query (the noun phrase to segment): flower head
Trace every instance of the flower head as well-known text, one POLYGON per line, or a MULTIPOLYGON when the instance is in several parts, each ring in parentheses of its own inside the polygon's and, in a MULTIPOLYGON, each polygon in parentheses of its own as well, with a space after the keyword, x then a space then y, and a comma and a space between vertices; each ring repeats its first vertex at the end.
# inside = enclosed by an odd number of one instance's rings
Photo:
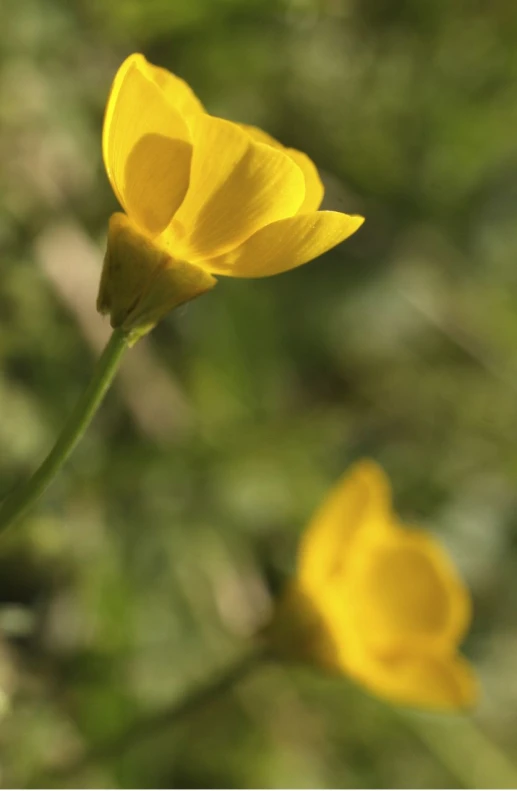
POLYGON ((458 646, 470 623, 471 607, 468 592, 443 549, 431 535, 421 530, 401 525, 392 511, 389 483, 380 467, 370 461, 362 461, 355 465, 331 492, 313 518, 302 539, 295 578, 281 600, 269 631, 272 647, 280 655, 310 662, 331 671, 348 674, 376 694, 396 702, 420 707, 452 710, 471 705, 476 697, 476 683, 470 666, 458 652, 458 646))
POLYGON ((364 222, 361 217, 319 210, 324 191, 315 166, 304 153, 284 147, 263 131, 209 115, 186 83, 164 69, 150 65, 141 54, 132 54, 118 69, 107 104, 103 133, 103 157, 109 180, 125 214, 115 214, 109 229, 108 248, 98 304, 100 310, 111 315, 112 325, 127 328, 150 328, 166 311, 215 285, 214 275, 260 277, 283 272, 313 259, 351 235, 364 222))

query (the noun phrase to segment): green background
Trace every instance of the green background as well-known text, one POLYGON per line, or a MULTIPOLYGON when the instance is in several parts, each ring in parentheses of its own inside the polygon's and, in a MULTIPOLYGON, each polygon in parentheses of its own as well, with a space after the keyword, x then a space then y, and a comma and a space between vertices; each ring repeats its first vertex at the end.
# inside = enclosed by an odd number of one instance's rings
POLYGON ((132 352, 89 433, 39 506, 0 546, 0 778, 5 787, 43 783, 43 769, 73 761, 85 750, 167 705, 246 649, 249 637, 267 616, 273 597, 293 567, 298 536, 326 490, 351 461, 366 455, 382 463, 393 481, 397 509, 406 520, 436 532, 448 548, 473 592, 476 619, 464 650, 478 669, 484 691, 473 719, 479 732, 455 717, 404 714, 372 698, 348 681, 326 679, 310 671, 266 666, 176 726, 164 728, 78 773, 69 784, 102 787, 509 787, 513 778, 502 754, 517 762, 517 8, 513 0, 136 0, 0 0, 0 491, 7 491, 37 466, 85 385, 108 330, 93 309, 109 214, 117 207, 102 168, 100 141, 103 109, 113 75, 125 56, 136 50, 187 79, 211 113, 260 126, 315 159, 327 186, 326 207, 365 214, 365 227, 339 248, 292 273, 257 281, 221 279, 215 290, 170 316, 132 352))

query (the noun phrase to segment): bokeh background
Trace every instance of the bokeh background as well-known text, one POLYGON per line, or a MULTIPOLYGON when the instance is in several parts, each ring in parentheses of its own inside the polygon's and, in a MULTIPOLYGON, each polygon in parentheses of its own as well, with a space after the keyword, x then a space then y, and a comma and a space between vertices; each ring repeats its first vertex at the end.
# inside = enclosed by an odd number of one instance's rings
POLYGON ((0 767, 3 786, 39 785, 49 767, 63 765, 162 708, 243 652, 293 564, 298 536, 328 486, 351 461, 368 454, 382 463, 392 478, 398 510, 408 519, 437 533, 449 549, 473 591, 476 621, 464 649, 480 671, 484 694, 470 724, 456 718, 404 714, 372 698, 351 683, 322 678, 309 671, 266 666, 177 725, 162 727, 79 770, 67 783, 73 787, 512 787, 517 743, 517 6, 511 0, 112 0, 0 0, 0 491, 7 491, 37 466, 85 385, 109 330, 93 309, 109 214, 117 207, 102 168, 100 142, 103 108, 112 77, 125 55, 136 50, 187 79, 212 113, 261 126, 317 161, 327 186, 326 207, 365 214, 365 226, 343 246, 297 271, 261 281, 221 280, 215 290, 169 317, 129 354, 116 384, 83 442, 36 510, 0 545, 0 767))

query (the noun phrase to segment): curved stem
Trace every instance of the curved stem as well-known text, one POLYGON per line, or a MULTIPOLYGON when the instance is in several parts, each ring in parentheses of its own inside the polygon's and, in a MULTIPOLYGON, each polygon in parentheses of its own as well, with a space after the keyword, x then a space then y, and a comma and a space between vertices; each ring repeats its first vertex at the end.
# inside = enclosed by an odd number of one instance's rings
POLYGON ((16 488, 0 505, 0 531, 4 530, 23 516, 32 506, 47 487, 69 456, 89 425, 112 381, 127 345, 127 335, 120 330, 115 329, 99 360, 92 379, 65 425, 53 448, 41 465, 26 483, 16 488))
MULTIPOLYGON (((118 734, 98 745, 94 745, 77 760, 71 764, 45 772, 44 782, 65 783, 95 762, 102 762, 121 755, 166 728, 185 718, 218 696, 225 693, 270 657, 266 649, 261 645, 255 645, 252 650, 212 678, 186 693, 183 697, 156 713, 132 723, 118 734)), ((41 788, 42 777, 37 778, 36 784, 41 788)))

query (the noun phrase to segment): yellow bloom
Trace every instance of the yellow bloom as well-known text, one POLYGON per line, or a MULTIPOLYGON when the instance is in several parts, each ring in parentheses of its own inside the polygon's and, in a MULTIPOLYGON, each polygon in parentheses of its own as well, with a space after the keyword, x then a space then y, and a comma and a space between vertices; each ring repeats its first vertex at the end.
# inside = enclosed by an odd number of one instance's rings
POLYGON ((376 694, 396 702, 426 708, 454 710, 471 705, 476 698, 476 683, 470 666, 458 652, 458 646, 470 623, 471 607, 469 595, 445 552, 432 536, 421 530, 400 525, 392 510, 389 482, 379 466, 366 460, 356 464, 335 487, 315 515, 302 539, 295 578, 281 600, 269 631, 272 648, 282 656, 307 661, 329 670, 349 675, 376 694))
POLYGON ((214 274, 241 277, 259 277, 280 273, 317 257, 352 234, 364 222, 361 217, 319 210, 324 190, 313 162, 301 152, 286 148, 262 131, 208 115, 185 81, 162 69, 149 64, 141 54, 133 54, 122 64, 114 80, 106 109, 103 133, 103 157, 109 180, 125 214, 115 213, 110 224, 106 259, 98 302, 99 311, 110 314, 113 326, 146 331, 169 309, 214 286, 214 274))

